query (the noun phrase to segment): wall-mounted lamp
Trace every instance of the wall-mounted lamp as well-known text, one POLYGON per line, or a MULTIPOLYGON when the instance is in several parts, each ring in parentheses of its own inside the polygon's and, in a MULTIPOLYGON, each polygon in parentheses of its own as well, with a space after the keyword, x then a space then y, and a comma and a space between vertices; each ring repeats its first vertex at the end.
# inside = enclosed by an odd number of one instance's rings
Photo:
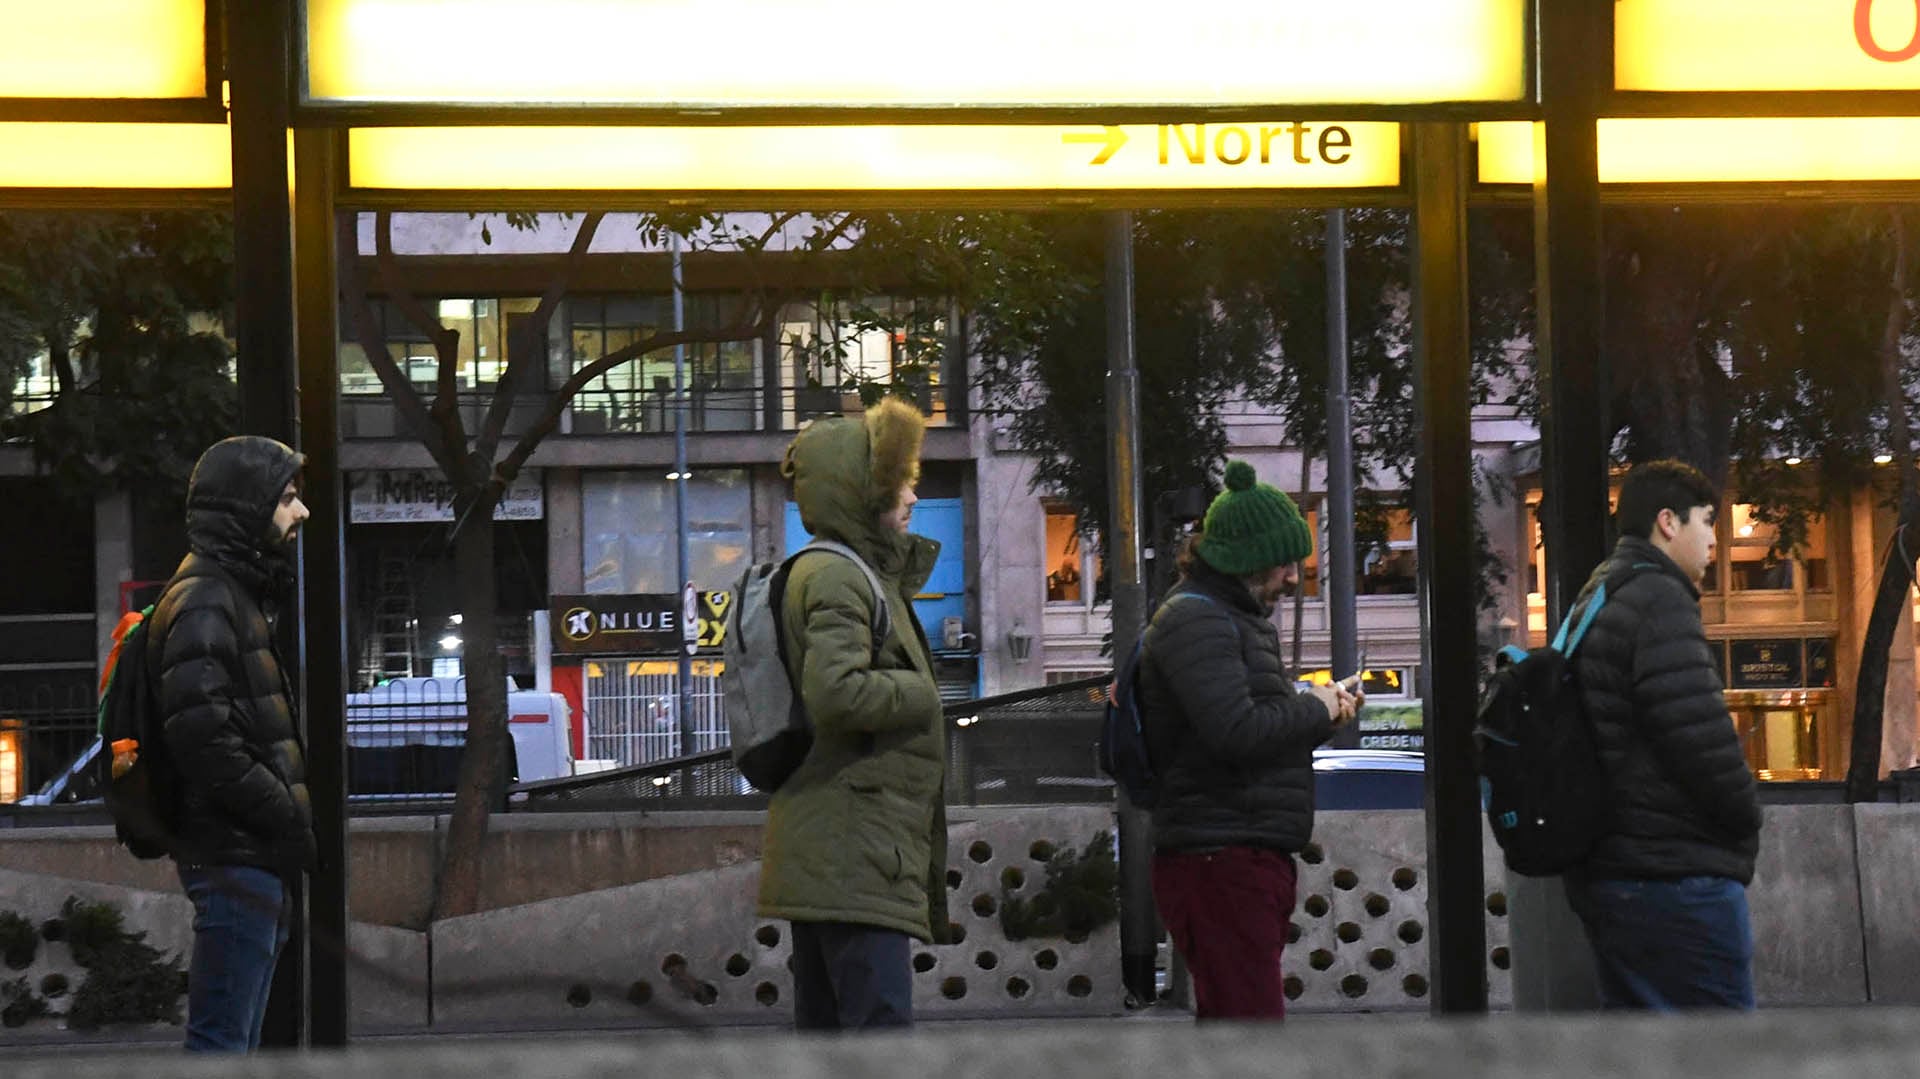
POLYGON ((1033 635, 1025 629, 1024 623, 1016 621, 1007 633, 1007 643, 1011 657, 1017 663, 1025 663, 1030 659, 1033 645, 1033 635))

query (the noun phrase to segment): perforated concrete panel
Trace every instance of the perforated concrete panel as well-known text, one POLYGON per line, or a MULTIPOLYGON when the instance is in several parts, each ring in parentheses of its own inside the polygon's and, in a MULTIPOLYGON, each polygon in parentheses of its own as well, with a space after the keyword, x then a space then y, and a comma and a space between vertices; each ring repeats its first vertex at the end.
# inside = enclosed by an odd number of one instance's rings
MULTIPOLYGON (((510 1023, 520 1027, 580 1023, 692 1026, 720 1022, 791 1022, 788 924, 754 916, 758 861, 447 920, 433 927, 433 1011, 435 1024, 510 1023)), ((1044 879, 1045 859, 1055 851, 1081 847, 1112 824, 1111 812, 1097 807, 1061 807, 1001 813, 950 828, 948 907, 960 938, 953 944, 913 947, 916 1014, 932 1016, 1014 1011, 1036 1014, 1108 1014, 1120 1009, 1118 927, 1111 923, 1085 940, 1007 941, 998 921, 1003 882, 1019 882, 1012 895, 1032 895, 1044 879)))
MULTIPOLYGON (((1282 963, 1290 1006, 1308 1012, 1430 1007, 1428 892, 1425 827, 1420 811, 1328 811, 1317 815, 1314 842, 1296 858, 1299 871, 1294 929, 1282 963)), ((1512 1001, 1504 877, 1497 847, 1489 839, 1483 843, 1489 994, 1493 1007, 1506 1007, 1512 1001)))

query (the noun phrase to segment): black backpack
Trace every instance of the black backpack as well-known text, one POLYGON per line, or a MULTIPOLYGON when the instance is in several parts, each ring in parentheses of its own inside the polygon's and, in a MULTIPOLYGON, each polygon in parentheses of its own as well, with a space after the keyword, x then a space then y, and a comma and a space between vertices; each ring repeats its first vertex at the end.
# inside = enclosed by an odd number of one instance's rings
POLYGON ((107 660, 99 703, 98 721, 101 744, 93 764, 120 843, 138 858, 151 859, 169 855, 176 849, 178 775, 165 747, 157 688, 150 665, 148 625, 153 609, 152 605, 123 617, 113 634, 116 643, 107 660))
POLYGON ((1555 876, 1584 862, 1606 824, 1606 788, 1593 731, 1572 661, 1581 642, 1611 591, 1615 594, 1641 564, 1612 573, 1568 613, 1551 644, 1525 652, 1512 644, 1503 648, 1479 705, 1475 736, 1484 807, 1493 834, 1511 870, 1525 876, 1555 876))
MULTIPOLYGON (((1134 808, 1151 809, 1157 805, 1159 796, 1156 771, 1152 762, 1140 703, 1139 671, 1145 652, 1149 626, 1140 636, 1127 658, 1117 667, 1109 702, 1106 706, 1098 752, 1098 762, 1102 771, 1115 780, 1134 808)), ((1168 604, 1185 595, 1219 605, 1213 598, 1202 593, 1182 592, 1169 597, 1168 604)), ((1228 615, 1237 635, 1239 626, 1228 615)))

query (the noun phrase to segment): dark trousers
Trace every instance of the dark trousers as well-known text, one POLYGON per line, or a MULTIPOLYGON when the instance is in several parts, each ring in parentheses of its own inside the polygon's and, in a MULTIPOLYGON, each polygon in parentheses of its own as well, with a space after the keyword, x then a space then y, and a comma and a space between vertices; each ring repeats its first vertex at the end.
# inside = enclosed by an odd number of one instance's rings
POLYGON ((800 1030, 845 1030, 910 1026, 912 1022, 912 981, 909 937, 902 932, 843 922, 791 922, 795 1025, 800 1030))
POLYGON ((1752 975, 1753 944, 1746 890, 1737 880, 1705 876, 1666 881, 1587 879, 1571 876, 1565 880, 1569 902, 1584 924, 1595 961, 1603 1004, 1609 1008, 1632 1008, 1662 1011, 1703 1008, 1754 1009, 1755 1003, 1752 975))
POLYGON ((289 894, 281 878, 271 871, 245 866, 180 866, 177 873, 194 908, 194 941, 188 980, 188 1015, 184 1048, 190 1051, 243 1052, 258 1048, 275 966, 290 932, 289 894))
POLYGON ((1284 1019, 1285 1005, 1281 960, 1296 899, 1297 868, 1289 854, 1262 848, 1228 847, 1206 852, 1156 851, 1151 869, 1154 900, 1174 946, 1187 965, 1192 981, 1196 1014, 1199 1019, 1284 1019))

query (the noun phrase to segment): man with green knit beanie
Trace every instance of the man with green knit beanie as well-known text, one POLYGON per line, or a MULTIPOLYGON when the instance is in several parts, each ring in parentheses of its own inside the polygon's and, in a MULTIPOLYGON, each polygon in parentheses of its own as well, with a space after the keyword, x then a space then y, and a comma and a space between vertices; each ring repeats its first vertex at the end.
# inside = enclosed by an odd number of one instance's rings
POLYGON ((1299 582, 1300 563, 1313 553, 1312 533, 1295 503, 1277 488, 1258 482, 1253 466, 1237 459, 1226 466, 1224 489, 1205 514, 1202 531, 1180 557, 1181 579, 1154 615, 1145 633, 1139 696, 1149 751, 1162 789, 1152 813, 1154 896, 1163 921, 1192 976, 1198 1019, 1283 1019, 1286 1005, 1280 964, 1296 893, 1295 855, 1311 838, 1314 814, 1312 752, 1356 713, 1361 699, 1341 684, 1297 691, 1271 617, 1275 604, 1299 582))

